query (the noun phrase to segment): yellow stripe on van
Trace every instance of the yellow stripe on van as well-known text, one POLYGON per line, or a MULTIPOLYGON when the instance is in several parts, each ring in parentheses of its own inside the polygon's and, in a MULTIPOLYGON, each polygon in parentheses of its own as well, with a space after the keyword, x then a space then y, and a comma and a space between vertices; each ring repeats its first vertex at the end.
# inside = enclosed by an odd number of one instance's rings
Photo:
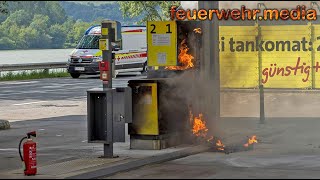
POLYGON ((100 50, 95 54, 93 55, 95 56, 102 56, 102 51, 100 50))
MULTIPOLYGON (((144 54, 147 52, 137 52, 133 53, 123 53, 115 54, 115 60, 125 59, 136 58, 140 58, 140 54, 144 54)), ((101 50, 99 51, 95 54, 93 55, 96 56, 102 56, 102 52, 101 50)))

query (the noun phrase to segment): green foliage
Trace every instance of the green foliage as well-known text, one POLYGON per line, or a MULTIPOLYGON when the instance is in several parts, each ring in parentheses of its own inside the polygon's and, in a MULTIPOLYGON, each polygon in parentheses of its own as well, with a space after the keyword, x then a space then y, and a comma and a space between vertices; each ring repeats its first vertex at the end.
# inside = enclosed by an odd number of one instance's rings
POLYGON ((67 16, 65 11, 59 3, 60 2, 56 2, 52 1, 54 2, 47 3, 45 8, 51 10, 49 11, 48 11, 46 15, 48 15, 50 18, 50 24, 56 24, 54 23, 60 24, 64 23, 67 19, 67 16))
POLYGON ((9 14, 0 14, 0 49, 12 49, 45 48, 65 48, 75 47, 77 42, 81 37, 87 28, 88 28, 94 23, 78 22, 68 17, 59 2, 43 1, 17 1, 15 2, 7 2, 7 7, 9 14))
POLYGON ((155 21, 160 20, 158 21, 168 20, 169 18, 169 10, 171 6, 176 5, 174 6, 178 6, 180 5, 180 1, 119 1, 120 8, 123 13, 124 17, 128 17, 133 18, 141 15, 144 17, 137 23, 141 24, 145 24, 147 20, 148 21, 155 21))
POLYGON ((66 40, 67 35, 65 31, 64 33, 63 26, 62 26, 58 24, 54 24, 56 25, 52 25, 49 29, 49 34, 52 41, 51 44, 52 48, 58 48, 63 47, 66 40))
POLYGON ((7 5, 7 1, 0 1, 0 14, 7 14, 8 12, 7 5))
POLYGON ((29 17, 31 16, 27 11, 23 10, 20 10, 16 11, 10 14, 10 16, 8 16, 6 20, 3 23, 7 26, 11 26, 9 25, 15 24, 19 26, 25 26, 29 25, 32 21, 33 20, 29 17))
MULTIPOLYGON (((162 0, 161 3, 148 1, 147 7, 149 8, 148 12, 141 9, 141 3, 139 8, 135 11, 132 7, 128 9, 128 13, 132 12, 134 14, 129 17, 124 18, 120 10, 120 6, 118 2, 114 1, 97 3, 95 2, 79 3, 64 1, 0 1, 0 49, 26 49, 49 48, 73 48, 81 38, 86 30, 92 25, 100 24, 103 19, 108 19, 120 21, 122 25, 132 25, 141 20, 143 14, 151 12, 152 14, 156 14, 156 8, 165 9, 168 4, 172 4, 162 0)), ((161 17, 166 15, 157 11, 158 15, 153 15, 150 17, 161 17)), ((128 4, 134 5, 133 1, 127 1, 128 4)))
POLYGON ((15 42, 9 38, 7 37, 4 37, 0 38, 0 49, 11 49, 15 47, 15 42))
POLYGON ((66 14, 76 20, 80 19, 85 22, 91 22, 96 20, 100 18, 103 19, 108 19, 115 20, 121 22, 122 25, 131 25, 138 24, 135 22, 138 22, 142 18, 141 16, 137 16, 133 18, 124 18, 120 10, 120 6, 118 2, 116 1, 103 1, 99 2, 95 1, 94 2, 86 1, 73 1, 75 2, 69 1, 60 1, 60 3, 65 10, 66 10, 66 14))

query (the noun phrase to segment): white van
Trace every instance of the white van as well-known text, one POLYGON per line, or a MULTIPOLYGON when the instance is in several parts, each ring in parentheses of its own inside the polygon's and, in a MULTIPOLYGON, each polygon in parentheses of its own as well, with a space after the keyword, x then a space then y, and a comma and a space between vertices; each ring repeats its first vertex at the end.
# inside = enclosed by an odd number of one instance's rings
MULTIPOLYGON (((119 51, 114 51, 115 55, 115 75, 124 72, 139 72, 143 73, 147 67, 147 53, 146 30, 146 26, 121 26, 122 47, 119 51)), ((99 48, 99 40, 101 37, 101 25, 91 26, 91 27, 87 29, 84 35, 79 42, 75 50, 72 51, 68 60, 68 73, 74 78, 78 78, 82 74, 100 74, 98 65, 99 61, 102 61, 102 52, 99 48)))

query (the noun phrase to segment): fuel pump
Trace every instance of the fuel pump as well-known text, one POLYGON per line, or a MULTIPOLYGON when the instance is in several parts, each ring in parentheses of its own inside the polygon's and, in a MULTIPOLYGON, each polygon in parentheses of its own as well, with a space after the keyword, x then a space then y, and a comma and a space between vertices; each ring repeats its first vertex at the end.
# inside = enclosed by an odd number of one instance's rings
POLYGON ((23 163, 24 161, 24 174, 28 176, 32 175, 36 175, 37 171, 36 152, 36 142, 33 141, 31 137, 36 137, 36 132, 34 131, 27 133, 27 136, 22 138, 20 141, 19 146, 19 154, 22 161, 23 163), (23 140, 27 139, 27 141, 23 143, 23 155, 22 157, 21 150, 21 145, 23 141, 23 140))

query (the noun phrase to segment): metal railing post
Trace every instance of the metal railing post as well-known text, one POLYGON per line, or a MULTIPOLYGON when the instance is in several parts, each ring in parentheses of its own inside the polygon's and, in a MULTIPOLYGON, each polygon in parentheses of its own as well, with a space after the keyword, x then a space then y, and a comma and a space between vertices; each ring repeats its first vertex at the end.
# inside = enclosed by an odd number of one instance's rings
MULTIPOLYGON (((264 124, 265 122, 265 116, 264 99, 264 86, 262 82, 262 67, 263 69, 262 60, 262 53, 260 49, 258 51, 258 59, 259 63, 258 67, 259 77, 259 84, 258 82, 259 88, 259 93, 260 101, 259 99, 260 114, 260 118, 259 122, 260 124, 264 124)), ((261 25, 260 27, 259 21, 260 20, 256 19, 256 24, 258 32, 257 39, 258 39, 258 43, 260 43, 262 34, 261 29, 261 25)), ((263 6, 266 8, 266 6, 262 3, 258 3, 258 9, 260 9, 262 5, 263 6)))
POLYGON ((260 101, 260 124, 264 124, 265 122, 265 115, 264 100, 264 89, 263 85, 259 85, 259 89, 260 101))
MULTIPOLYGON (((311 67, 315 66, 315 53, 316 53, 314 44, 315 42, 314 26, 313 26, 311 22, 308 22, 308 25, 310 29, 310 39, 312 43, 313 47, 312 46, 311 57, 311 67)), ((315 68, 311 68, 312 85, 311 89, 315 89, 316 88, 315 85, 315 68)))

